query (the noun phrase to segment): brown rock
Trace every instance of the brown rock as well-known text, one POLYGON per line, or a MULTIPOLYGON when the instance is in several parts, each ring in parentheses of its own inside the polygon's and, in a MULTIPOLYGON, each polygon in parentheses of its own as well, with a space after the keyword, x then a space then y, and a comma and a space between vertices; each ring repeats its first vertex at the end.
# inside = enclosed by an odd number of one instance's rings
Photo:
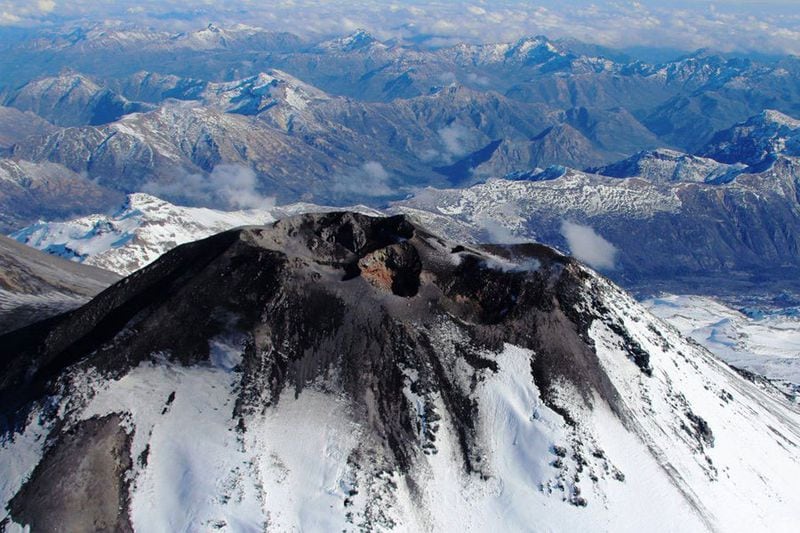
POLYGON ((361 276, 376 287, 393 293, 400 296, 409 297, 416 295, 420 285, 421 261, 415 248, 408 241, 382 248, 364 256, 358 263, 361 276))

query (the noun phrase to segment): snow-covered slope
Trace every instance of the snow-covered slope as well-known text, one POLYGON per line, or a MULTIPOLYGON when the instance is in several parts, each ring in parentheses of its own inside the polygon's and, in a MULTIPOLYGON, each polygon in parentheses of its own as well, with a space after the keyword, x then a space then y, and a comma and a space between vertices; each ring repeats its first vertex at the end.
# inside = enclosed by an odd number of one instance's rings
POLYGON ((788 309, 783 311, 759 312, 752 310, 748 315, 710 297, 666 295, 644 301, 643 305, 656 316, 666 321, 687 337, 693 339, 711 351, 728 364, 764 377, 774 383, 791 396, 800 402, 800 314, 797 309, 788 309))
POLYGON ((128 195, 126 203, 115 213, 108 215, 95 214, 64 222, 39 222, 13 234, 12 238, 48 253, 123 274, 128 274, 153 261, 170 249, 180 244, 201 238, 238 226, 270 223, 275 220, 270 212, 256 210, 232 212, 217 211, 209 209, 177 206, 143 193, 128 195))
POLYGON ((180 247, 61 321, 43 326, 39 337, 1 339, 17 346, 0 378, 0 404, 5 423, 0 444, 0 501, 7 530, 98 527, 144 531, 362 531, 795 531, 800 515, 800 414, 780 396, 759 388, 655 318, 615 286, 574 261, 541 246, 463 247, 439 238, 399 217, 378 220, 349 213, 289 218, 269 227, 251 227, 180 247))
MULTIPOLYGON (((300 203, 264 209, 225 211, 175 205, 145 193, 136 193, 128 196, 124 205, 111 214, 95 214, 63 222, 39 222, 14 233, 12 237, 18 241, 51 254, 122 274, 128 274, 150 263, 177 245, 196 240, 239 226, 268 224, 280 217, 298 213, 328 211, 337 209, 304 203, 300 203)), ((360 207, 362 212, 375 213, 371 209, 360 207)))
POLYGON ((330 97, 322 91, 299 80, 284 72, 276 70, 271 70, 246 79, 223 83, 209 83, 200 96, 204 104, 222 109, 228 112, 249 115, 255 115, 268 111, 277 106, 281 112, 302 112, 308 107, 320 101, 328 100, 330 97))
POLYGON ((714 183, 728 183, 747 168, 745 164, 728 165, 711 159, 699 157, 668 149, 660 149, 651 151, 640 152, 624 160, 596 169, 592 169, 592 172, 608 176, 621 178, 640 177, 656 183, 683 182, 714 183))
POLYGON ((701 154, 726 163, 745 163, 749 165, 764 165, 770 163, 779 156, 800 156, 800 121, 775 110, 766 110, 761 113, 716 134, 707 145, 701 150, 701 154))

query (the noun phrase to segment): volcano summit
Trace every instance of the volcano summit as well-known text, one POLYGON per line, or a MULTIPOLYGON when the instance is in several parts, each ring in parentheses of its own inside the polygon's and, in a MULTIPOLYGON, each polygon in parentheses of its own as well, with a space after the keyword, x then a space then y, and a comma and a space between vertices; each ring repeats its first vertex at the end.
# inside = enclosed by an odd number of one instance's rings
POLYGON ((2 529, 158 531, 354 531, 621 530, 791 530, 797 526, 800 494, 791 488, 800 475, 800 415, 775 388, 739 374, 655 318, 613 284, 576 261, 542 245, 462 246, 437 237, 403 216, 375 218, 350 212, 289 217, 267 226, 233 230, 175 248, 150 265, 121 280, 78 309, 1 337, 0 382, 0 497, 2 529))

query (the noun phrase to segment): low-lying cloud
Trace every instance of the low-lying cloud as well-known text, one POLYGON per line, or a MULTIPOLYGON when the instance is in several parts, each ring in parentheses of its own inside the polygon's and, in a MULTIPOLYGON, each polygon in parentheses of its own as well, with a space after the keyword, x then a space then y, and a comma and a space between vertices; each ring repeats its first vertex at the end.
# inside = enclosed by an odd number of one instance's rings
POLYGON ((618 249, 590 227, 565 220, 561 226, 561 232, 566 240, 572 255, 581 261, 596 269, 610 270, 615 268, 618 249))
POLYGON ((486 242, 493 244, 520 244, 530 242, 532 239, 527 239, 516 234, 506 225, 501 221, 489 218, 482 218, 479 222, 481 229, 485 232, 486 238, 486 242))
POLYGON ((520 244, 530 242, 535 240, 527 236, 518 234, 511 228, 516 228, 524 231, 525 223, 525 217, 520 215, 521 208, 514 202, 509 202, 494 206, 490 212, 477 216, 475 220, 485 234, 482 239, 486 242, 493 244, 520 244))
POLYGON ((336 174, 333 178, 333 191, 343 196, 348 195, 367 197, 375 197, 388 196, 398 192, 390 186, 390 175, 381 163, 377 161, 367 161, 360 166, 349 171, 336 174))
POLYGON ((259 193, 257 176, 253 169, 241 165, 227 164, 218 164, 208 175, 190 174, 179 175, 169 182, 149 182, 143 187, 143 191, 171 201, 189 205, 198 205, 228 210, 245 209, 256 209, 269 210, 275 206, 275 198, 259 193))
POLYGON ((457 123, 454 123, 438 130, 438 134, 447 154, 454 157, 459 157, 465 155, 468 151, 470 142, 472 138, 472 132, 462 125, 457 123))

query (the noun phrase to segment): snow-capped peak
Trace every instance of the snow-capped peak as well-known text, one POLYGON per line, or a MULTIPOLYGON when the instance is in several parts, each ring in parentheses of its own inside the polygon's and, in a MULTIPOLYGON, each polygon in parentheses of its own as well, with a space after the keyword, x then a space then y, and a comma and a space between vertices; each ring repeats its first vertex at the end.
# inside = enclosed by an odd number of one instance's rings
POLYGON ((43 78, 32 82, 27 86, 33 91, 54 91, 62 93, 66 93, 78 89, 91 93, 97 92, 101 88, 95 83, 82 74, 70 72, 67 72, 55 77, 43 78))
POLYGON ((716 134, 706 147, 702 149, 701 154, 726 163, 745 163, 759 170, 769 167, 779 156, 800 157, 800 121, 774 110, 766 110, 761 113, 716 134))
POLYGON ((505 54, 507 59, 511 59, 519 61, 545 61, 554 56, 561 56, 565 54, 559 49, 548 39, 542 36, 522 38, 507 50, 505 54))
POLYGON ((90 215, 65 222, 40 222, 14 233, 12 238, 49 253, 123 274, 128 274, 151 262, 176 245, 194 240, 238 226, 268 223, 275 219, 269 211, 253 210, 225 212, 204 208, 178 206, 146 193, 129 194, 125 202, 115 213, 90 215))
POLYGON ((377 41, 366 29, 359 29, 342 39, 342 44, 349 47, 357 47, 371 44, 377 41))
POLYGON ((779 111, 768 109, 763 112, 760 117, 764 122, 778 125, 793 129, 800 129, 800 120, 795 119, 779 111))
POLYGON ((282 71, 276 69, 272 69, 244 79, 221 83, 209 83, 201 95, 204 103, 220 108, 228 112, 243 114, 258 114, 275 106, 284 106, 295 111, 305 110, 312 102, 330 99, 328 95, 322 91, 282 71))
POLYGON ((115 285, 82 308, 38 326, 39 335, 13 335, 6 378, 0 384, 0 415, 19 424, 0 439, 0 506, 4 525, 50 531, 51 514, 40 509, 50 501, 68 530, 81 530, 85 516, 132 531, 364 531, 662 531, 795 531, 800 503, 800 414, 781 397, 756 386, 658 320, 609 281, 547 247, 531 245, 489 247, 456 245, 401 217, 371 217, 343 212, 290 218, 268 225, 224 233, 179 249, 115 285))
POLYGON ((602 175, 620 178, 640 177, 655 183, 685 182, 709 183, 713 184, 728 183, 748 168, 743 164, 732 165, 724 164, 711 159, 692 155, 670 149, 660 149, 640 152, 624 160, 602 167, 588 170, 602 175))
POLYGON ((358 29, 346 36, 321 43, 320 47, 324 49, 332 51, 334 50, 343 52, 347 52, 371 49, 375 47, 382 48, 387 47, 365 29, 358 29))
POLYGON ((140 209, 148 211, 154 211, 164 209, 168 209, 178 207, 153 195, 147 193, 137 192, 128 195, 121 211, 128 212, 140 209))

